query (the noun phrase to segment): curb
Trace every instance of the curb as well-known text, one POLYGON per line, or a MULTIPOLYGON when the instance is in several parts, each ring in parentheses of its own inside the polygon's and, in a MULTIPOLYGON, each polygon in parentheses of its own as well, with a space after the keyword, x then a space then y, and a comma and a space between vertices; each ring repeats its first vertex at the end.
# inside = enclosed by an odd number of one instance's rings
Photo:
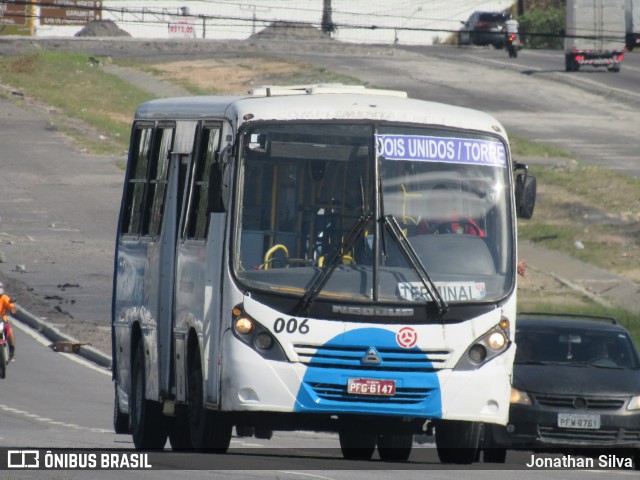
MULTIPOLYGON (((53 342, 65 341, 72 342, 78 342, 78 340, 70 336, 63 333, 54 326, 27 311, 16 303, 16 313, 12 315, 13 317, 37 331, 53 342)), ((112 366, 112 358, 91 346, 81 345, 77 354, 90 361, 106 369, 111 370, 112 366)))

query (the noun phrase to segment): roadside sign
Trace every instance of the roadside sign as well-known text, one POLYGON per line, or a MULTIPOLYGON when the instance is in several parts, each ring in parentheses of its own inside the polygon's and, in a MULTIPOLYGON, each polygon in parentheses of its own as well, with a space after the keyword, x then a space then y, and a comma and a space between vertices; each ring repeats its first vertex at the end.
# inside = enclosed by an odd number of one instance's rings
POLYGON ((27 1, 7 0, 4 2, 0 3, 0 25, 19 26, 23 26, 27 24, 28 10, 29 5, 27 1))
POLYGON ((74 25, 83 24, 102 19, 102 0, 40 0, 41 5, 40 10, 40 25, 53 25, 57 26, 64 25, 74 25))
POLYGON ((169 38, 194 38, 195 36, 194 19, 192 18, 181 16, 172 16, 169 23, 168 28, 168 34, 169 38))

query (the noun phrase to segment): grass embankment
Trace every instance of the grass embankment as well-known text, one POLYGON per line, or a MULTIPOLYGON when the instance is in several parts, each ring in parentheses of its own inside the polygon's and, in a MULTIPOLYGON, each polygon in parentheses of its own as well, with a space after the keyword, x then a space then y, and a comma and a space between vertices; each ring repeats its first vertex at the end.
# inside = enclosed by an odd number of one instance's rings
MULTIPOLYGON (((6 56, 0 60, 0 84, 9 85, 15 91, 19 91, 41 103, 55 108, 61 115, 52 120, 56 127, 69 134, 86 150, 101 154, 121 154, 127 150, 131 121, 138 104, 156 97, 152 93, 124 81, 115 75, 107 73, 100 67, 100 63, 111 60, 80 53, 54 52, 39 52, 31 54, 18 56, 6 56), (67 119, 79 119, 95 131, 89 132, 67 119)), ((253 59, 232 59, 152 64, 129 61, 116 62, 124 66, 144 70, 183 87, 194 94, 235 94, 246 93, 251 87, 266 84, 340 83, 357 83, 356 79, 339 75, 323 68, 287 61, 260 57, 253 59)), ((0 89, 0 95, 13 96, 7 92, 0 89)))
MULTIPOLYGON (((531 220, 519 221, 519 239, 525 239, 551 250, 559 251, 585 262, 619 274, 635 282, 640 281, 640 191, 640 180, 618 174, 599 166, 591 166, 568 160, 557 166, 536 167, 529 170, 538 178, 538 195, 534 216, 531 220)), ((630 330, 636 342, 640 343, 640 324, 637 320, 638 313, 625 310, 623 305, 607 308, 594 302, 591 298, 574 293, 564 301, 546 302, 545 297, 553 297, 553 291, 529 292, 526 287, 521 289, 518 303, 521 310, 552 311, 612 316, 630 330)), ((526 279, 521 283, 526 286, 526 279)))
POLYGON ((112 75, 106 75, 99 66, 99 61, 91 56, 83 54, 55 52, 40 52, 32 54, 14 57, 8 56, 1 59, 0 82, 9 85, 32 99, 55 108, 51 122, 58 128, 74 137, 83 148, 96 153, 122 154, 127 148, 131 120, 138 104, 152 98, 151 94, 129 84, 112 75), (74 126, 74 122, 65 120, 65 117, 80 120, 94 128, 94 132, 74 126))
MULTIPOLYGON (((640 248, 637 241, 640 225, 640 181, 619 175, 600 167, 585 166, 573 160, 568 152, 512 135, 511 141, 514 157, 566 157, 562 167, 537 166, 529 171, 538 177, 538 200, 533 220, 519 222, 519 234, 522 238, 639 280, 640 248), (577 240, 585 247, 580 249, 575 247, 577 240)), ((131 120, 138 104, 153 98, 152 94, 125 82, 116 76, 105 73, 98 63, 102 61, 85 54, 54 52, 41 52, 33 54, 1 58, 0 63, 0 84, 8 85, 43 104, 53 106, 60 113, 56 117, 57 126, 72 135, 82 147, 95 153, 123 154, 127 148, 131 120), (80 120, 92 129, 78 128, 64 118, 80 120)), ((340 76, 322 68, 278 59, 227 59, 213 59, 191 62, 188 68, 181 62, 157 64, 122 63, 131 68, 140 68, 180 85, 195 94, 243 93, 253 86, 265 84, 340 83, 358 83, 357 79, 340 76)), ((530 310, 559 310, 615 316, 640 335, 640 329, 635 329, 633 315, 623 310, 606 309, 587 298, 576 298, 566 306, 550 304, 524 291, 519 300, 520 308, 530 310)))

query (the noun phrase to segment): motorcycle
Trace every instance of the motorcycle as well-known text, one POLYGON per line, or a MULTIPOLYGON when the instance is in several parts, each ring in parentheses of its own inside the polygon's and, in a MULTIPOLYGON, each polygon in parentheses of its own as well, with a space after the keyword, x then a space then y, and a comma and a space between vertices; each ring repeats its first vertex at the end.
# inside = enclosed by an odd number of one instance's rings
POLYGON ((6 368, 9 362, 9 346, 7 336, 6 322, 1 320, 0 321, 0 378, 2 379, 6 378, 6 368))
POLYGON ((508 52, 510 58, 516 58, 518 49, 518 35, 515 33, 507 33, 505 36, 505 40, 506 48, 508 52))

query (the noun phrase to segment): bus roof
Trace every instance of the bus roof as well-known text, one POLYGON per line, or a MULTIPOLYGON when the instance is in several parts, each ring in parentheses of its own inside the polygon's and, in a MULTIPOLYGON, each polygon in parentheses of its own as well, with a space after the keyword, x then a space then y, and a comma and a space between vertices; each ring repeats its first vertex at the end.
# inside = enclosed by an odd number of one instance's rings
POLYGON ((496 119, 481 111, 438 103, 408 98, 405 92, 371 89, 360 86, 330 85, 257 87, 245 95, 225 96, 201 96, 159 99, 144 103, 137 108, 135 120, 199 120, 224 118, 236 123, 238 127, 247 122, 264 121, 336 120, 341 121, 363 120, 408 123, 443 126, 504 134, 504 129, 496 119))

